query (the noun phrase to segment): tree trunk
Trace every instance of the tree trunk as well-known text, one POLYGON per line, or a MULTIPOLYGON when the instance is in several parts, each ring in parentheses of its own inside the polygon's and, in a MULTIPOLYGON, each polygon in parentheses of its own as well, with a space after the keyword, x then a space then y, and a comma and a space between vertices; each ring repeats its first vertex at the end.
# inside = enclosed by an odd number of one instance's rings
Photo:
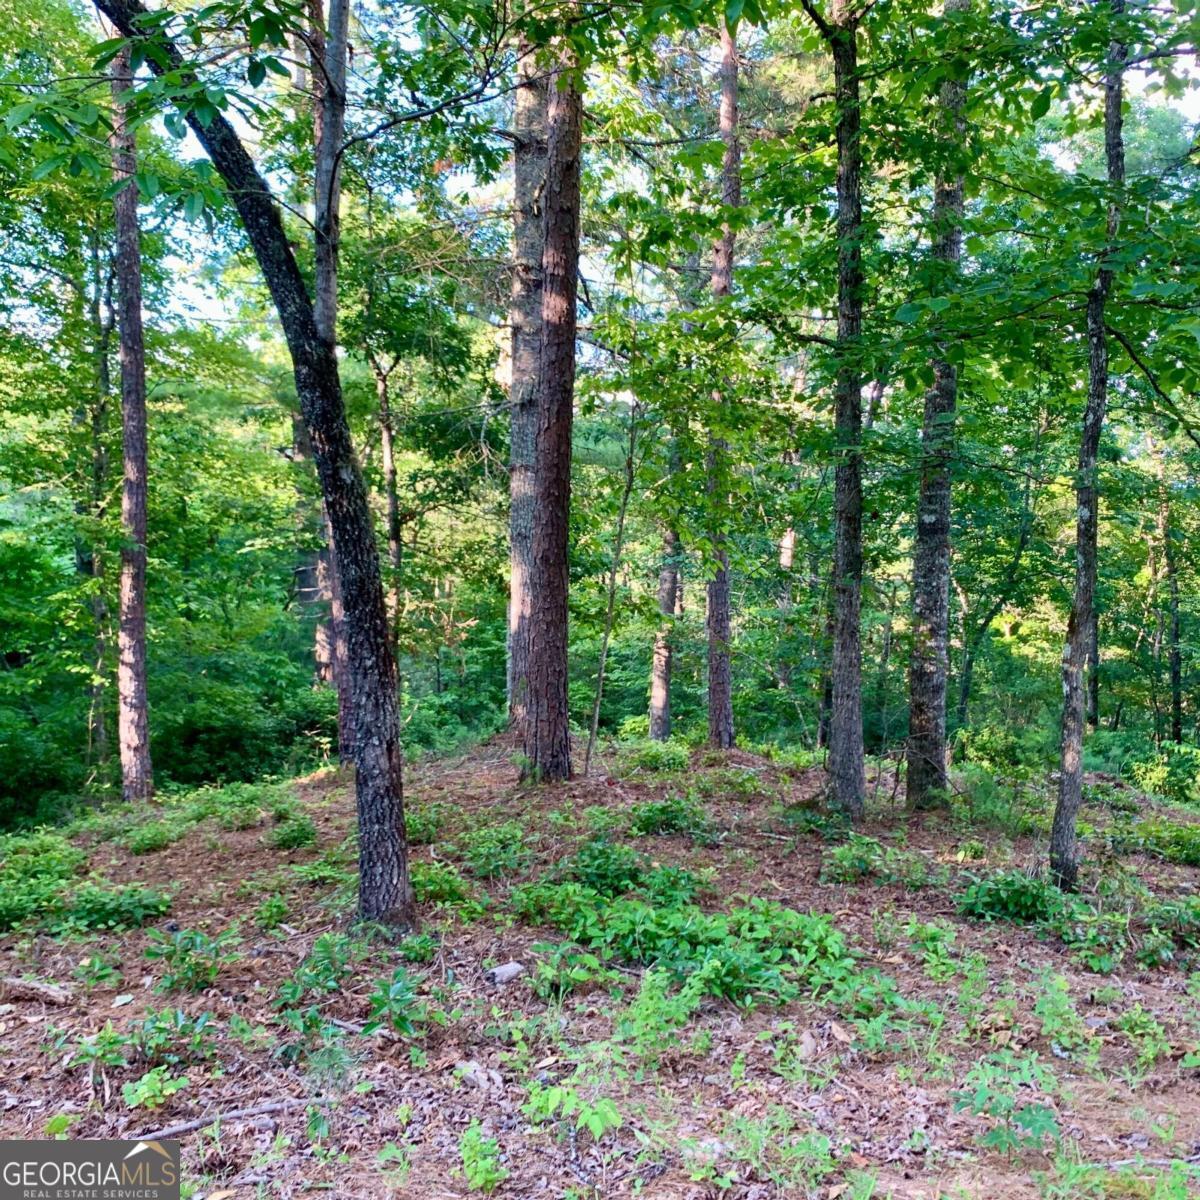
POLYGON ((529 618, 528 697, 524 727, 525 775, 550 781, 571 776, 568 693, 568 650, 569 524, 577 290, 579 255, 582 100, 575 61, 565 50, 550 82, 547 112, 547 163, 544 202, 543 303, 538 378, 533 530, 530 587, 533 602, 529 618))
POLYGON ((146 648, 147 430, 144 336, 142 318, 142 286, 137 186, 131 181, 137 169, 135 139, 127 128, 122 96, 132 85, 130 51, 124 47, 114 59, 112 81, 113 107, 113 177, 130 181, 115 196, 116 274, 121 377, 123 478, 121 514, 122 538, 119 597, 118 658, 118 739, 124 801, 141 801, 153 796, 153 778, 149 738, 146 648))
MULTIPOLYGON (((922 437, 922 456, 913 569, 913 631, 910 670, 910 709, 907 753, 906 800, 912 810, 922 810, 949 805, 949 788, 946 764, 946 721, 951 533, 951 466, 954 453, 957 394, 957 367, 940 352, 932 360, 934 382, 925 397, 922 437)), ((956 167, 942 170, 934 187, 932 256, 945 272, 944 285, 949 291, 958 272, 962 253, 963 179, 956 167)), ((966 126, 962 116, 966 86, 961 72, 942 84, 940 101, 946 124, 943 149, 952 160, 960 155, 966 126)), ((970 0, 945 0, 945 14, 968 11, 970 0)))
POLYGON ((837 324, 838 362, 835 383, 835 434, 838 456, 835 484, 834 615, 829 765, 833 803, 858 823, 864 816, 865 776, 861 691, 862 487, 861 470, 862 375, 857 359, 861 334, 863 278, 861 259, 862 217, 861 191, 860 92, 857 58, 857 23, 842 0, 837 0, 829 40, 834 61, 837 114, 837 178, 838 307, 837 324))
MULTIPOLYGON (((709 744, 726 750, 735 744, 732 704, 730 583, 728 553, 722 528, 724 512, 728 509, 727 497, 718 499, 723 517, 715 522, 713 543, 716 573, 707 588, 708 688, 708 722, 709 744)), ((719 125, 724 148, 722 179, 722 204, 725 209, 738 208, 741 203, 741 152, 739 136, 738 58, 735 34, 722 22, 720 34, 721 56, 721 87, 719 125)), ((731 295, 735 249, 735 231, 727 221, 714 248, 711 284, 712 295, 718 299, 731 295)), ((712 479, 722 477, 721 465, 727 456, 726 446, 718 439, 713 445, 710 454, 715 469, 710 470, 710 501, 714 499, 712 479)))
POLYGON ((649 735, 652 740, 667 741, 671 734, 671 679, 673 660, 673 627, 681 592, 679 563, 680 545, 678 534, 672 529, 664 534, 657 598, 661 620, 656 633, 653 651, 649 715, 649 735))
POLYGON ((519 48, 518 77, 514 113, 514 205, 513 266, 510 306, 511 344, 510 423, 510 594, 508 616, 507 692, 510 722, 519 729, 524 727, 528 692, 529 624, 533 606, 531 590, 534 516, 534 486, 543 295, 542 272, 545 232, 542 207, 547 165, 546 125, 548 96, 547 81, 539 69, 534 46, 523 40, 519 48))
MULTIPOLYGON (((277 309, 293 363, 296 385, 334 535, 344 602, 356 729, 356 784, 359 836, 359 917, 402 928, 413 925, 415 910, 408 875, 402 792, 402 754, 399 740, 395 666, 390 650, 380 568, 365 486, 354 452, 341 389, 334 343, 319 334, 313 307, 273 196, 230 122, 218 111, 205 125, 189 110, 184 117, 226 184, 277 309)), ((126 37, 136 37, 144 8, 138 0, 96 0, 99 8, 126 37)), ((191 78, 175 45, 155 34, 163 62, 151 56, 147 64, 154 73, 179 72, 186 83, 191 78)))
POLYGON ((1089 628, 1087 672, 1086 723, 1091 729, 1096 729, 1099 723, 1100 677, 1099 613, 1093 610, 1089 628))
POLYGON ((788 656, 792 649, 787 645, 791 639, 791 621, 793 606, 793 587, 792 574, 794 563, 796 535, 795 529, 790 526, 784 531, 779 544, 779 567, 782 578, 782 583, 777 601, 780 617, 780 637, 787 647, 776 663, 775 674, 780 689, 790 689, 792 681, 792 664, 788 656))
MULTIPOLYGON (((1061 736, 1060 781, 1050 840, 1050 868, 1055 881, 1065 890, 1075 889, 1080 861, 1075 823, 1082 798, 1082 748, 1085 712, 1083 677, 1094 610, 1097 564, 1099 490, 1097 475, 1097 455, 1107 405, 1109 377, 1105 309, 1114 276, 1109 261, 1121 218, 1117 191, 1123 185, 1125 173, 1122 117, 1124 45, 1116 42, 1109 46, 1109 61, 1104 80, 1105 143, 1108 181, 1114 192, 1107 214, 1107 241, 1103 258, 1087 300, 1087 331, 1089 351, 1089 385, 1081 438, 1076 486, 1076 572, 1074 593, 1062 663, 1063 708, 1061 736)), ((1124 11, 1124 0, 1110 0, 1111 10, 1117 16, 1124 11)))
POLYGON ((387 590, 389 621, 394 643, 398 641, 398 626, 400 610, 399 590, 402 565, 402 522, 400 513, 394 439, 395 435, 390 400, 390 372, 372 357, 371 364, 376 386, 381 440, 381 461, 386 503, 386 526, 389 564, 391 577, 387 590))

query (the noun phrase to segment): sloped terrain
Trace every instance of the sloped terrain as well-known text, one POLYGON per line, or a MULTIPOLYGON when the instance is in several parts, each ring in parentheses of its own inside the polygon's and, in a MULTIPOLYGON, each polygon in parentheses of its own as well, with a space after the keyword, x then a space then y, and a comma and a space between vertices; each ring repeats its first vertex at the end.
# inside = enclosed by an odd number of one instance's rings
POLYGON ((557 787, 521 788, 503 743, 458 760, 426 763, 410 771, 407 800, 423 928, 403 943, 349 925, 354 889, 353 788, 333 771, 293 782, 189 793, 151 812, 117 808, 92 814, 57 836, 3 842, 0 973, 10 979, 0 1010, 0 1137, 124 1137, 179 1130, 191 1196, 451 1197, 492 1190, 504 1196, 1123 1197, 1187 1197, 1200 1180, 1200 975, 1188 975, 1200 936, 1193 815, 1103 778, 1089 783, 1090 868, 1083 897, 1063 902, 1034 872, 1050 792, 1032 784, 956 797, 950 811, 909 823, 890 766, 875 769, 867 835, 852 836, 819 808, 823 772, 806 761, 633 745, 608 752, 593 777, 557 787), (515 962, 521 973, 494 983, 489 970, 515 962))

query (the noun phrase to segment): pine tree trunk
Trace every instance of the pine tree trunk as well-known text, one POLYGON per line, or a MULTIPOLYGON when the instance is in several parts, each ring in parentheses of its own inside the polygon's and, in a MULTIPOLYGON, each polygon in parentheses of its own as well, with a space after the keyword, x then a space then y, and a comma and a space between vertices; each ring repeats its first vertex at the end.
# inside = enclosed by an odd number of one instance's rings
POLYGON ((154 793, 149 737, 146 648, 147 431, 144 334, 142 319, 142 284, 137 186, 131 182, 136 170, 135 136, 128 130, 122 96, 132 85, 129 49, 123 48, 113 62, 113 168, 115 180, 130 180, 115 196, 116 274, 121 377, 123 478, 121 516, 122 536, 119 594, 118 657, 118 737, 123 797, 126 801, 146 800, 154 793))
MULTIPOLYGON (((355 457, 341 389, 334 343, 319 334, 311 301, 272 194, 229 121, 219 111, 205 124, 189 111, 184 118, 226 184, 279 315, 292 360, 296 385, 334 535, 346 617, 348 657, 353 690, 356 734, 356 791, 359 837, 359 918, 405 929, 415 922, 415 907, 408 872, 402 792, 402 753, 399 740, 395 665, 390 649, 380 567, 363 477, 355 457)), ((126 38, 138 35, 138 17, 146 11, 139 0, 97 0, 97 6, 126 38)), ((157 41, 165 62, 150 57, 147 64, 152 72, 178 71, 186 82, 190 77, 176 46, 164 39, 157 41)))
POLYGON ((837 114, 837 179, 838 306, 837 324, 838 362, 835 383, 835 435, 838 455, 835 484, 834 613, 829 765, 833 803, 857 823, 864 816, 865 780, 861 686, 862 493, 861 471, 862 377, 857 358, 861 333, 863 278, 861 259, 862 217, 861 192, 861 122, 856 20, 838 0, 829 39, 834 61, 837 114))
MULTIPOLYGON (((913 569, 913 626, 910 671, 910 704, 906 783, 907 804, 916 811, 949 804, 946 743, 951 526, 951 469, 954 450, 958 383, 956 366, 942 354, 935 354, 932 364, 934 382, 925 397, 922 437, 922 455, 913 569)), ((947 290, 954 285, 962 254, 963 180, 956 167, 941 172, 934 189, 932 258, 944 269, 947 290)), ((946 127, 944 151, 953 158, 960 152, 965 126, 962 114, 965 97, 965 84, 961 78, 944 81, 940 101, 946 127)), ((944 13, 968 11, 970 0, 946 0, 944 13)))
MULTIPOLYGON (((1105 310, 1114 275, 1107 259, 1113 248, 1120 221, 1120 205, 1115 195, 1108 208, 1106 253, 1088 295, 1086 312, 1089 355, 1089 385, 1082 430, 1076 480, 1076 578, 1062 665, 1063 704, 1059 792, 1052 824, 1049 859, 1052 876, 1062 889, 1074 890, 1080 861, 1075 822, 1082 799, 1082 748, 1085 720, 1084 670, 1095 607, 1099 514, 1097 458, 1107 404, 1109 376, 1105 310)), ((1109 49, 1109 62, 1104 81, 1105 144, 1108 182, 1116 192, 1124 183, 1125 171, 1122 117, 1124 45, 1114 42, 1109 49)), ((1114 15, 1124 11, 1124 0, 1109 0, 1114 15)))
MULTIPOLYGON (((713 544, 716 572, 707 589, 708 729, 710 745, 727 750, 735 744, 732 702, 730 581, 728 554, 720 517, 715 523, 713 544)), ((739 136, 738 58, 735 34, 722 22, 720 34, 721 58, 720 78, 721 82, 719 126, 724 148, 722 176, 722 204, 727 210, 741 206, 741 150, 739 136)), ((736 231, 727 223, 714 247, 711 289, 714 298, 728 297, 732 291, 736 231)), ((715 500, 724 512, 728 507, 728 498, 715 496, 728 448, 717 439, 710 450, 710 504, 715 500)))
POLYGON ((658 608, 661 619, 656 633, 653 651, 649 714, 649 735, 652 740, 667 741, 671 734, 671 680, 673 660, 673 626, 681 591, 679 564, 680 544, 678 535, 673 529, 664 533, 662 557, 657 594, 658 608))
POLYGON ((548 95, 547 81, 538 64, 534 46, 523 40, 520 46, 514 114, 514 205, 513 266, 510 308, 511 339, 510 428, 510 594, 508 616, 507 692, 510 722, 518 729, 524 728, 528 692, 529 624, 533 606, 531 590, 534 517, 534 485, 542 315, 542 264, 545 235, 542 206, 547 164, 546 128, 548 95))
POLYGON ((579 256, 582 99, 574 59, 566 52, 549 82, 547 114, 547 162, 544 200, 543 305, 538 377, 533 530, 530 586, 532 605, 529 621, 528 696, 524 727, 525 774, 544 780, 566 779, 571 775, 568 693, 568 565, 577 288, 579 256))
POLYGON ((386 504, 386 526, 389 564, 391 577, 387 590, 389 623, 394 642, 398 642, 398 627, 400 612, 400 581, 402 566, 402 523, 399 505, 397 471, 395 457, 395 434, 390 399, 390 372, 373 358, 371 363, 375 381, 379 415, 381 446, 381 462, 386 504))

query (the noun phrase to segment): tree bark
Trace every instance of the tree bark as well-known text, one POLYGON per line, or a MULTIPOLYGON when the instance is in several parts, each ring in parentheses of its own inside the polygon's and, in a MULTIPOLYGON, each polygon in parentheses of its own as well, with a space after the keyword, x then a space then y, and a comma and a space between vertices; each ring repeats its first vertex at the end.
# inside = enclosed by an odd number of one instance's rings
POLYGON ((372 355, 371 365, 376 387, 381 439, 381 462, 386 504, 386 527, 389 565, 391 576, 387 590, 387 603, 390 628, 394 644, 398 643, 400 607, 399 591, 402 566, 402 522, 399 505, 397 471, 395 459, 395 434, 390 396, 390 371, 372 355))
MULTIPOLYGON (((730 582, 728 553, 720 517, 714 524, 713 548, 717 571, 707 587, 708 728, 710 745, 727 750, 735 744, 732 702, 730 582)), ((728 210, 741 206, 741 150, 739 133, 738 58, 735 33, 722 21, 720 33, 721 58, 719 131, 724 145, 722 176, 722 206, 728 210)), ((714 299, 730 296, 732 289, 736 235, 728 221, 714 246, 711 289, 714 299)), ((717 438, 710 451, 710 503, 716 499, 724 513, 728 508, 728 499, 715 497, 713 479, 719 480, 728 448, 717 438)))
POLYGON ((122 96, 132 85, 130 53, 126 46, 114 58, 112 80, 113 110, 113 171, 116 181, 129 181, 115 196, 116 270, 117 302, 121 379, 123 479, 121 513, 122 541, 119 592, 118 658, 118 739, 124 801, 144 801, 154 794, 149 734, 146 644, 147 432, 144 331, 142 317, 142 282, 137 187, 132 181, 137 168, 134 134, 128 129, 122 96))
MULTIPOLYGON (((359 831, 359 917, 402 928, 413 925, 415 912, 408 872, 402 793, 402 754, 399 739, 395 666, 390 650, 379 560, 364 483, 354 452, 341 389, 334 343, 319 334, 313 306, 272 194, 230 122, 218 111, 205 126, 190 110, 184 117, 226 184, 278 312, 293 364, 295 380, 334 534, 345 609, 356 728, 356 791, 359 831)), ((139 0, 97 0, 98 7, 126 37, 136 37, 143 8, 139 0)), ((192 79, 175 44, 154 33, 163 61, 151 57, 147 65, 157 74, 178 73, 185 84, 192 79)))
MULTIPOLYGON (((329 0, 327 20, 320 0, 310 0, 310 47, 314 101, 314 235, 315 268, 314 321, 319 337, 336 347, 338 261, 340 241, 340 150, 344 132, 350 0, 329 0)), ((341 763, 350 764, 354 759, 355 727, 353 688, 350 680, 348 639, 335 533, 327 509, 325 513, 326 542, 330 549, 327 562, 332 642, 333 679, 338 701, 338 750, 341 763)))
POLYGON ((535 452, 534 509, 530 587, 532 606, 529 619, 528 696, 524 726, 524 775, 546 780, 567 779, 571 774, 568 693, 568 649, 569 525, 577 289, 579 260, 582 103, 577 67, 572 55, 566 50, 550 80, 547 110, 547 160, 544 211, 542 326, 539 358, 535 452))
POLYGON ((663 536, 662 564, 660 568, 657 599, 661 619, 656 633, 653 650, 649 714, 649 735, 652 740, 665 741, 670 738, 672 718, 671 707, 671 677, 672 673, 674 620, 677 614, 681 594, 679 562, 680 544, 678 534, 671 528, 663 536))
POLYGON ((513 169, 514 183, 513 267, 510 306, 511 344, 510 421, 510 594, 508 614, 507 692, 510 723, 522 730, 527 714, 529 654, 529 623, 534 604, 531 592, 535 486, 534 482, 543 296, 542 273, 545 233, 542 207, 547 165, 547 81, 538 64, 534 46, 523 40, 519 46, 518 83, 515 96, 513 169))
MULTIPOLYGON (((932 363, 934 383, 925 396, 922 438, 922 454, 913 569, 913 630, 910 669, 910 706, 905 799, 913 811, 947 806, 949 799, 946 745, 952 467, 958 387, 956 366, 942 353, 935 353, 932 363)), ((962 256, 963 180, 961 172, 953 166, 940 172, 934 189, 932 257, 945 273, 943 286, 952 287, 962 256)), ((940 102, 946 124, 944 151, 953 159, 961 153, 964 134, 965 79, 962 72, 942 84, 940 102)), ((945 14, 968 11, 971 0, 945 0, 945 14)))
POLYGON ((864 817, 865 781, 861 685, 862 494, 861 470, 862 374, 858 359, 863 307, 861 164, 861 107, 857 55, 857 20, 844 0, 837 0, 826 34, 834 60, 837 115, 837 334, 838 357, 835 384, 835 434, 838 456, 835 477, 834 612, 829 759, 833 803, 857 823, 864 817))
MULTIPOLYGON (((1076 489, 1076 568, 1074 592, 1062 662, 1063 703, 1059 791, 1051 831, 1049 860, 1052 876, 1063 890, 1075 889, 1080 859, 1076 830, 1077 815, 1082 799, 1082 748, 1085 720, 1084 671, 1094 611, 1097 565, 1099 499, 1097 457, 1107 404, 1109 377, 1105 310, 1114 275, 1109 259, 1118 231, 1121 211, 1118 193, 1124 182, 1125 170, 1122 117, 1123 75, 1126 47, 1116 40, 1110 46, 1104 82, 1105 145, 1108 183, 1112 192, 1107 215, 1106 244, 1103 257, 1087 299, 1086 317, 1089 354, 1089 384, 1078 458, 1076 489)), ((1111 11, 1118 17, 1124 10, 1124 0, 1110 0, 1111 11)))

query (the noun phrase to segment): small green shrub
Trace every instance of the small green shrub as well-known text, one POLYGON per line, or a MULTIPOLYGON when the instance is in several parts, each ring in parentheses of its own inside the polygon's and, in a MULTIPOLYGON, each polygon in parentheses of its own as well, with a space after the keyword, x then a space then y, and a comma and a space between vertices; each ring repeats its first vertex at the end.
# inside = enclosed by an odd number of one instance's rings
POLYGON ((155 930, 149 934, 150 943, 145 950, 145 957, 160 962, 164 968, 157 990, 162 991, 184 990, 200 991, 214 983, 223 967, 236 960, 238 956, 235 950, 239 940, 233 930, 226 930, 213 939, 201 931, 184 929, 168 933, 155 930))
POLYGON ((465 1178, 471 1191, 493 1192, 510 1174, 502 1165, 498 1141, 494 1138, 486 1137, 478 1120, 474 1120, 463 1134, 460 1143, 460 1152, 465 1178))
POLYGON ((62 895, 86 862, 87 855, 62 836, 42 831, 28 834, 0 835, 0 932, 33 918, 52 916, 61 909, 62 895))
POLYGON ((309 953, 296 969, 291 978, 279 986, 279 1001, 281 1005, 290 1006, 298 1005, 307 995, 327 995, 338 991, 350 971, 356 947, 354 942, 343 933, 327 932, 317 936, 309 953))
POLYGON ((944 882, 946 874, 945 870, 932 868, 922 855, 885 846, 876 839, 858 834, 851 834, 843 844, 834 846, 826 852, 822 866, 821 876, 822 882, 853 883, 869 880, 881 884, 900 883, 909 888, 920 888, 930 884, 944 882))
POLYGON ((169 1103, 173 1096, 188 1086, 189 1081, 187 1076, 174 1076, 164 1067, 157 1067, 148 1072, 135 1081, 125 1083, 122 1088, 122 1095, 127 1105, 131 1108, 157 1109, 169 1103))
POLYGON ((439 947, 438 939, 427 933, 411 934, 399 943, 398 950, 400 955, 406 962, 415 964, 431 962, 436 957, 439 947))
POLYGON ((122 844, 134 855, 144 855, 161 851, 179 841, 186 835, 187 826, 177 820, 162 819, 150 821, 136 827, 126 834, 122 844))
POLYGON ((616 896, 628 891, 642 881, 650 865, 646 856, 622 844, 613 842, 605 838, 594 838, 581 846, 577 852, 560 865, 560 873, 564 878, 576 881, 604 896, 616 896))
POLYGON ((636 836, 679 834, 687 836, 702 845, 713 845, 716 840, 715 831, 712 824, 694 797, 690 795, 686 796, 675 795, 662 800, 635 804, 631 810, 630 831, 636 836))
POLYGON ((212 1014, 206 1012, 193 1017, 179 1009, 164 1009, 160 1011, 149 1011, 131 1030, 132 1044, 139 1058, 148 1064, 173 1066, 189 1062, 199 1062, 214 1058, 217 1054, 216 1021, 212 1014))
POLYGON ((1173 863, 1200 867, 1200 824, 1177 823, 1159 819, 1149 819, 1115 830, 1110 836, 1110 841, 1116 851, 1138 851, 1152 855, 1173 863))
POLYGON ((661 773, 684 771, 689 766, 690 754, 688 747, 677 742, 668 741, 664 742, 647 740, 622 744, 619 749, 623 763, 630 768, 648 772, 661 773))
POLYGON ((977 880, 969 886, 959 899, 958 908, 963 915, 985 921, 999 920, 1029 924, 1048 921, 1060 914, 1064 903, 1062 895, 1049 881, 1020 871, 1007 871, 977 880))
POLYGON ((471 904, 475 901, 470 886, 453 866, 437 862, 418 862, 411 865, 410 877, 416 898, 420 903, 437 903, 455 905, 471 904))
POLYGON ((431 845, 436 842, 445 822, 447 812, 446 805, 434 804, 406 807, 405 820, 408 844, 412 846, 431 845))
POLYGON ((254 914, 255 923, 261 928, 268 931, 276 929, 287 920, 289 913, 289 907, 287 902, 279 893, 275 893, 265 898, 257 907, 254 914))
POLYGON ((462 840, 463 856, 470 873, 478 878, 489 879, 518 872, 526 868, 532 859, 532 852, 527 844, 525 829, 520 823, 513 821, 483 827, 470 834, 462 840))
POLYGON ((369 1033, 385 1026, 405 1036, 414 1036, 425 1019, 425 1010, 418 998, 414 981, 404 967, 398 967, 390 979, 379 981, 370 999, 371 1020, 363 1031, 369 1033))
POLYGON ((63 911, 65 921, 74 926, 88 929, 115 930, 137 928, 170 912, 171 901, 167 894, 141 885, 105 887, 92 883, 83 883, 71 894, 63 911))
POLYGON ((599 956, 577 945, 564 943, 555 945, 541 944, 535 945, 534 950, 543 956, 537 962, 530 980, 532 990, 543 1000, 560 1003, 567 995, 615 985, 621 977, 606 966, 599 956))
POLYGON ((281 850, 294 850, 314 846, 317 840, 317 828, 311 817, 304 813, 298 812, 289 816, 275 827, 268 836, 269 843, 273 848, 281 850))

